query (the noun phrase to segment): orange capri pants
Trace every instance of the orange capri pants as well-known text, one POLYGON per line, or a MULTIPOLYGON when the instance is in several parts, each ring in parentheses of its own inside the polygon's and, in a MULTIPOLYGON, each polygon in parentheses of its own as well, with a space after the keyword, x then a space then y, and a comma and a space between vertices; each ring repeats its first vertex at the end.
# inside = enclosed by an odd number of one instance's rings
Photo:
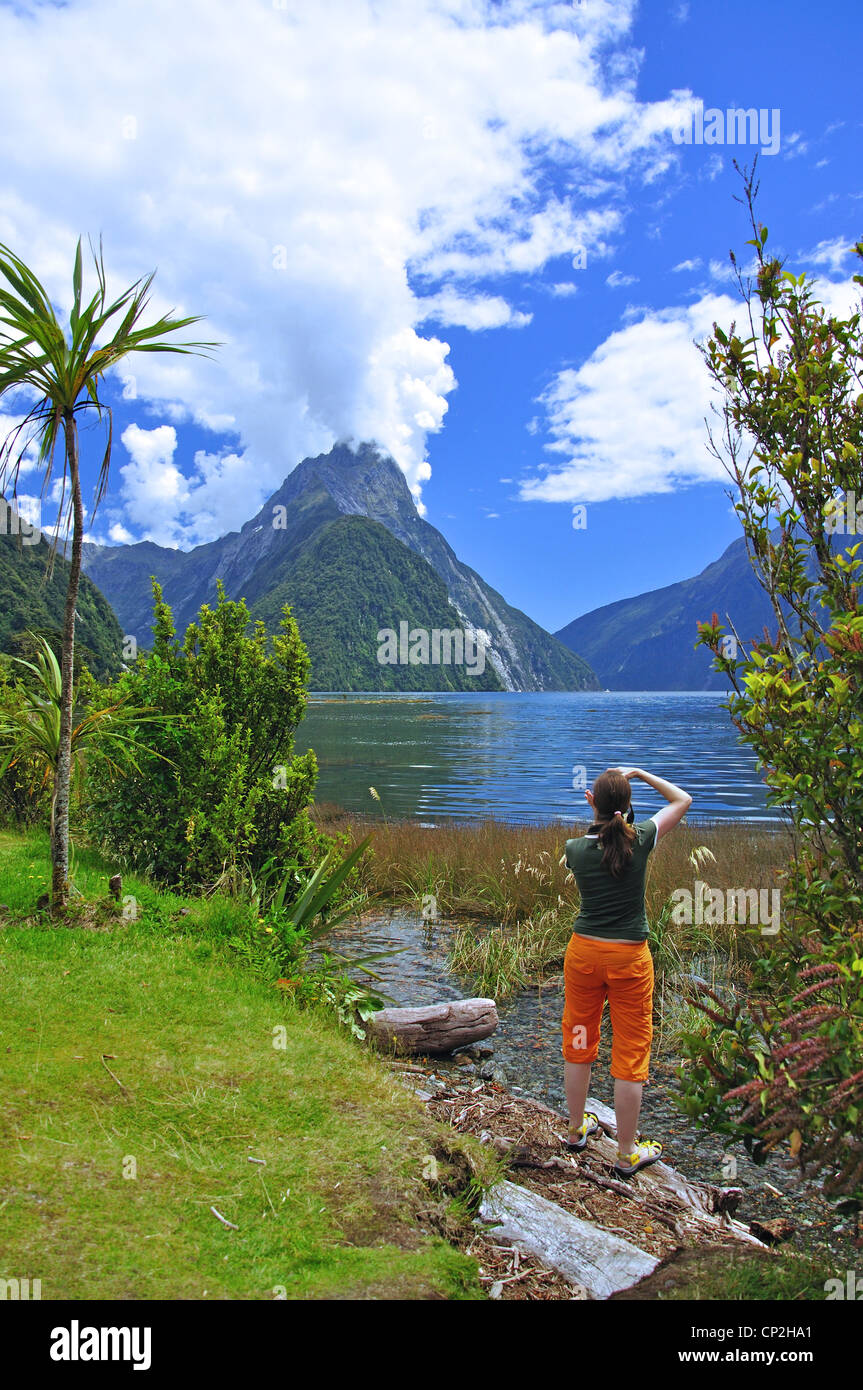
POLYGON ((612 1031, 611 1075, 617 1079, 639 1082, 647 1082, 652 1034, 653 963, 647 942, 610 941, 573 934, 566 952, 564 965, 565 1001, 563 1020, 563 1056, 567 1062, 591 1063, 598 1055, 601 1018, 606 997, 609 1002, 612 1031))

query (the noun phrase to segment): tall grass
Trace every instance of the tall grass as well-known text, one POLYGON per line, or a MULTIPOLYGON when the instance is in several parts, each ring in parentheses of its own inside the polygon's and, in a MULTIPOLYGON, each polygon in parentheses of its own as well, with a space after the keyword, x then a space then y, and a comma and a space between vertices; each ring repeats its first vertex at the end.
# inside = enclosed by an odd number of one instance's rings
MULTIPOLYGON (((378 899, 396 905, 420 902, 424 894, 433 893, 442 915, 489 919, 503 925, 513 925, 552 908, 576 914, 579 897, 572 878, 560 861, 567 839, 585 832, 587 824, 518 825, 491 818, 467 824, 453 822, 430 829, 409 821, 383 822, 370 817, 351 816, 331 806, 318 809, 317 818, 327 830, 347 830, 355 842, 371 831, 372 854, 366 856, 361 869, 363 887, 378 899)), ((679 887, 693 891, 695 878, 707 879, 713 887, 772 888, 776 883, 776 872, 790 861, 791 839, 785 830, 725 822, 684 823, 662 841, 650 858, 645 903, 650 921, 658 918, 671 893, 679 887), (700 845, 708 846, 716 860, 697 872, 689 856, 700 845)))
POLYGON ((493 927, 484 931, 476 926, 464 927, 455 934, 450 951, 450 965, 457 973, 472 978, 477 992, 482 996, 501 999, 538 980, 552 968, 561 967, 571 934, 571 921, 555 909, 549 909, 511 927, 493 927))
MULTIPOLYGON (((575 883, 562 861, 566 839, 584 833, 587 824, 520 825, 493 819, 464 824, 452 822, 431 829, 408 821, 392 822, 351 815, 331 806, 317 808, 317 817, 326 830, 346 830, 354 842, 370 832, 372 852, 361 865, 362 885, 371 897, 393 906, 419 907, 425 895, 434 895, 438 915, 469 919, 453 938, 451 965, 471 979, 479 992, 500 999, 561 966, 580 900, 575 883)), ((725 892, 729 888, 769 889, 775 887, 778 874, 791 858, 791 838, 784 829, 725 822, 683 823, 662 841, 650 858, 645 898, 657 984, 659 1017, 678 1027, 679 1007, 670 1005, 696 961, 719 960, 723 976, 734 977, 764 948, 757 928, 727 924, 675 924, 671 919, 671 896, 678 888, 694 892, 697 879, 725 892)))

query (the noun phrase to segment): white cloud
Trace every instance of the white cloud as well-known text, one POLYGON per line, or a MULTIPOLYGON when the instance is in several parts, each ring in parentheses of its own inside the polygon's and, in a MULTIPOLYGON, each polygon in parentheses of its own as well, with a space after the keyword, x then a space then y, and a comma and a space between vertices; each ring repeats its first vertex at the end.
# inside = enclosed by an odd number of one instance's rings
MULTIPOLYGON (((534 476, 521 479, 520 495, 524 500, 587 503, 665 493, 698 483, 727 480, 723 466, 708 450, 707 426, 716 427, 717 393, 696 344, 707 339, 715 322, 728 329, 731 322, 744 320, 741 301, 726 294, 707 293, 686 308, 640 309, 640 316, 609 336, 580 367, 560 370, 538 401, 545 408, 548 456, 534 476)), ((816 298, 832 313, 847 318, 860 304, 860 288, 850 279, 818 282, 816 298)), ((534 419, 527 430, 536 436, 539 423, 534 419)))
POLYGON ((142 421, 194 422, 235 434, 223 459, 199 461, 186 479, 173 457, 143 457, 152 446, 133 436, 133 461, 123 470, 124 525, 183 544, 207 539, 246 519, 300 458, 344 438, 375 438, 395 455, 416 494, 426 476, 426 437, 441 427, 455 381, 445 340, 418 333, 423 298, 434 298, 445 321, 479 329, 522 322, 488 282, 498 275, 533 275, 558 256, 605 256, 621 223, 620 175, 654 178, 678 156, 669 137, 689 98, 640 104, 634 91, 638 56, 627 49, 635 0, 592 0, 588 6, 550 5, 534 0, 289 0, 280 6, 248 0, 79 0, 73 5, 0 6, 4 79, 0 93, 0 239, 18 250, 67 309, 73 248, 79 232, 103 237, 111 290, 158 266, 151 311, 206 314, 199 335, 224 340, 215 362, 154 354, 130 358, 118 379, 126 399, 141 402, 142 421), (565 166, 567 192, 550 193, 549 167, 565 166), (148 513, 147 486, 158 496, 159 519, 148 513))
POLYGON ((637 282, 639 277, 633 274, 626 274, 618 270, 614 270, 606 279, 606 284, 611 288, 617 288, 624 287, 637 282))
MULTIPOLYGON (((847 317, 861 309, 861 287, 850 278, 842 281, 830 281, 819 277, 815 286, 815 299, 823 305, 827 312, 839 317, 847 317)), ((858 264, 853 267, 854 273, 858 273, 858 264)))
POLYGON ((713 152, 709 157, 701 166, 698 174, 699 180, 714 182, 724 169, 724 157, 717 152, 713 152))
POLYGON ((524 499, 582 503, 668 492, 678 487, 725 477, 720 466, 707 451, 704 419, 709 417, 712 394, 709 376, 693 341, 708 334, 714 321, 725 322, 739 313, 739 306, 727 296, 710 295, 687 308, 643 312, 643 317, 610 335, 580 368, 560 371, 540 399, 546 411, 551 455, 561 456, 542 465, 538 475, 522 482, 520 492, 524 499))
POLYGON ((557 282, 548 286, 549 293, 555 297, 568 297, 576 294, 578 288, 576 284, 572 282, 557 282))
POLYGON ((473 331, 504 327, 524 327, 532 321, 532 314, 514 310, 504 299, 498 296, 477 295, 470 297, 463 295, 452 289, 447 289, 435 295, 422 297, 418 306, 421 312, 418 322, 434 321, 444 326, 461 326, 473 331))
POLYGON ((810 143, 803 138, 802 133, 798 132, 793 132, 786 136, 783 141, 783 154, 786 159, 799 157, 807 153, 810 147, 810 143))
POLYGON ((818 266, 827 266, 830 273, 834 275, 841 274, 846 258, 853 256, 851 248, 853 244, 853 238, 837 237, 831 240, 823 240, 818 243, 815 248, 805 253, 803 258, 818 266))
POLYGON ((2 472, 0 472, 0 484, 4 493, 11 490, 16 468, 19 477, 38 468, 38 447, 32 440, 32 431, 29 425, 21 428, 26 417, 23 413, 0 412, 0 459, 2 459, 2 472))
POLYGON ((132 461, 121 466, 121 494, 129 520, 142 533, 142 537, 163 545, 176 546, 182 533, 182 523, 190 498, 190 485, 173 461, 177 445, 177 434, 173 426, 162 425, 149 431, 133 424, 126 428, 121 437, 132 461))
POLYGON ((714 280, 731 282, 736 280, 736 272, 734 266, 730 260, 721 261, 715 258, 710 260, 709 265, 709 271, 710 277, 714 280))
POLYGON ((673 268, 673 272, 676 273, 687 271, 687 272, 695 270, 701 267, 702 261, 700 257, 697 258, 687 259, 678 263, 673 268))

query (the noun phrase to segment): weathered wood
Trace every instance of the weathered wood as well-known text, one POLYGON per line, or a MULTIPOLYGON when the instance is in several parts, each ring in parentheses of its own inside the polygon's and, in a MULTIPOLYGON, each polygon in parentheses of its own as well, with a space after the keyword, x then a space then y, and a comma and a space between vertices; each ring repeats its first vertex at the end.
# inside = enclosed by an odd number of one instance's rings
POLYGON ((556 1204, 524 1187, 505 1181, 496 1185, 483 1199, 479 1215, 480 1221, 492 1225, 494 1239, 537 1257, 546 1265, 561 1272, 566 1278, 586 1289, 590 1297, 603 1300, 616 1291, 627 1288, 653 1272, 659 1263, 656 1258, 620 1237, 576 1217, 556 1204))
POLYGON ((423 1007, 399 1008, 385 1008, 374 1014, 369 1022, 371 1034, 379 1043, 396 1044, 412 1053, 446 1053, 489 1036, 498 1028, 498 1013, 493 999, 473 998, 445 1002, 423 1007))

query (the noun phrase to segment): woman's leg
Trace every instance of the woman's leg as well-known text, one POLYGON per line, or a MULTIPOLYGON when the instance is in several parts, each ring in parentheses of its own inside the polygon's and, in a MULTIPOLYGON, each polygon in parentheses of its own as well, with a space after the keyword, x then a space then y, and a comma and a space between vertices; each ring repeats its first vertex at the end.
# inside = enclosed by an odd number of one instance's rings
POLYGON ((564 1065, 566 1098, 570 1122, 571 1137, 583 1122, 585 1103, 588 1095, 591 1073, 591 1063, 576 1063, 565 1061, 564 1065))
POLYGON ((631 960, 608 968, 608 995, 613 1034, 611 1071, 615 1081, 615 1107, 618 1149, 623 1154, 630 1154, 635 1147, 644 1083, 648 1078, 649 1061, 652 1036, 652 1001, 654 976, 652 960, 646 943, 631 960))
POLYGON ((594 968, 592 944, 572 935, 564 961, 565 1003, 562 1024, 563 1031, 562 1048, 565 1065, 565 1086, 572 1133, 583 1123, 585 1101, 588 1093, 592 1063, 598 1052, 600 1022, 607 989, 594 968))
POLYGON ((643 1091, 643 1084, 639 1082, 615 1079, 614 1088, 614 1102, 617 1130, 617 1142, 620 1153, 629 1154, 634 1150, 643 1091))

